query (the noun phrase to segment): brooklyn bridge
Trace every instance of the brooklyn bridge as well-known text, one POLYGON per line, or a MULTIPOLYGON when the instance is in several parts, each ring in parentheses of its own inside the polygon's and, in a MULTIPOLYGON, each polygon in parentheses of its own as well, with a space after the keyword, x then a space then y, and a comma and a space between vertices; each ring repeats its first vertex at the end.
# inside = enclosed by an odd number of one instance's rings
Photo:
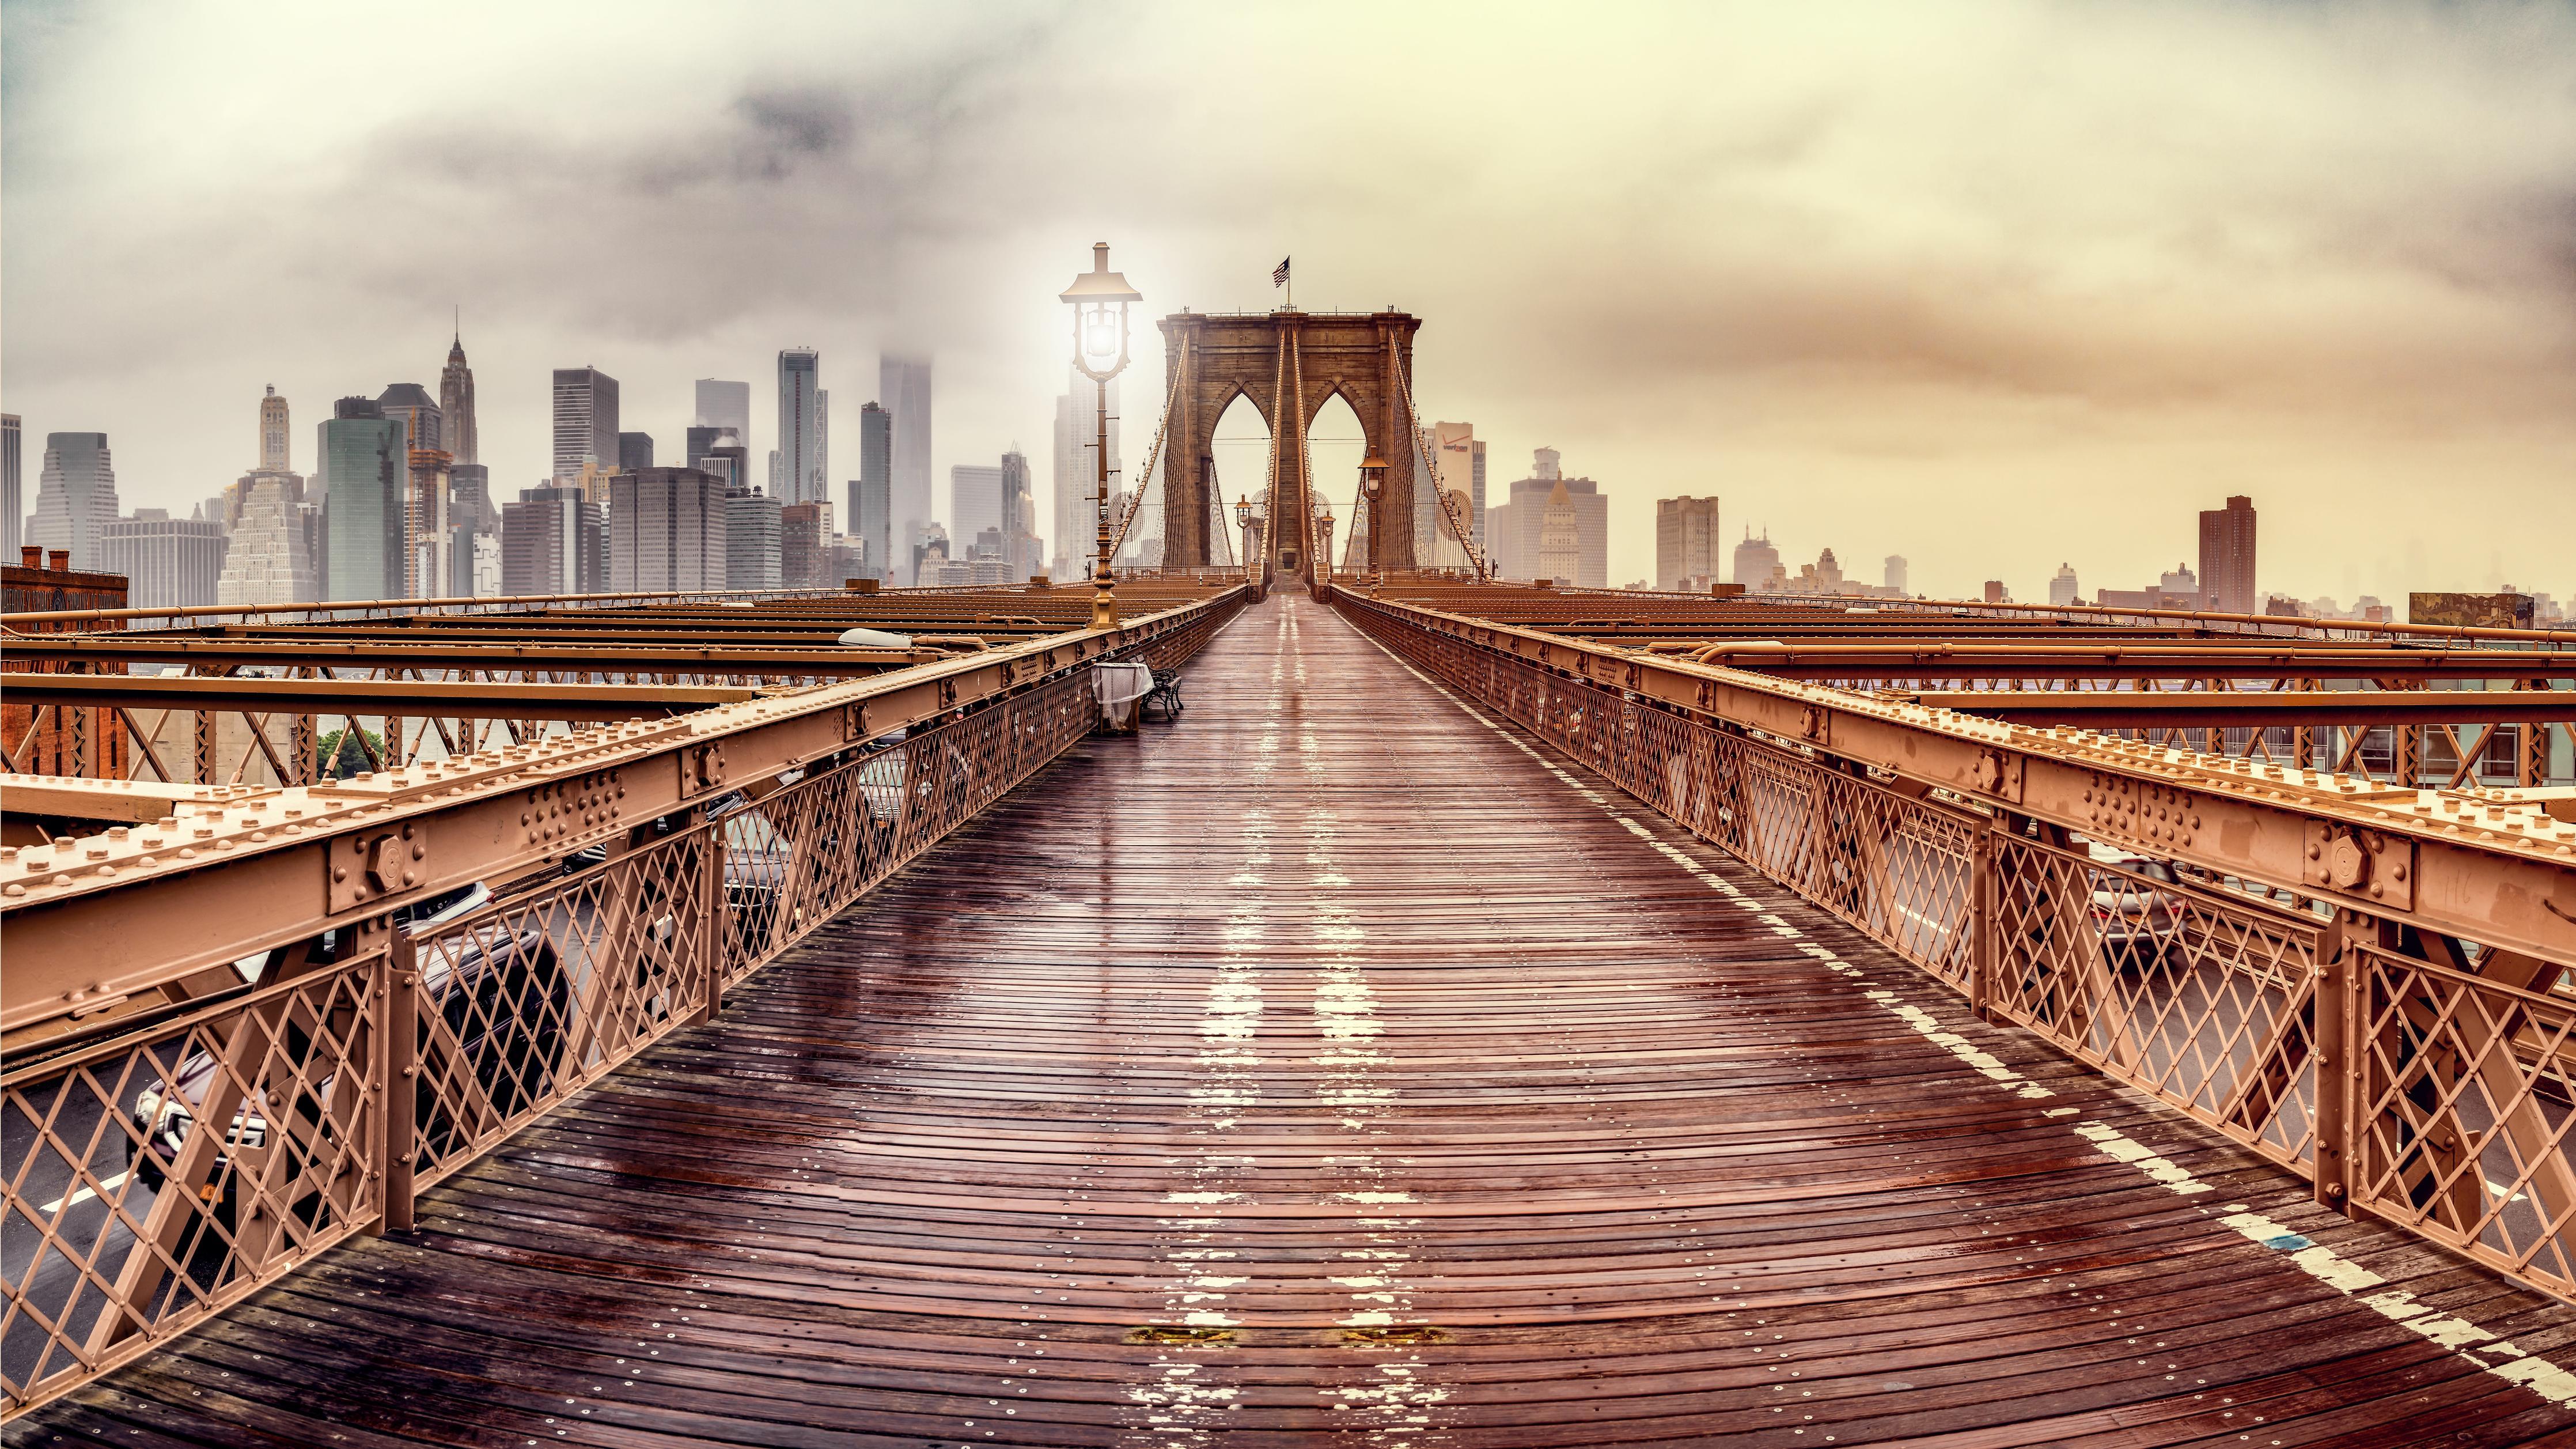
POLYGON ((1382 442, 1415 436, 1407 318, 1173 325, 1165 490, 1102 528, 1160 517, 1168 565, 1082 585, 442 600, 10 615, 0 864, 6 1297, 0 1364, 13 1445, 1493 1444, 2516 1444, 2576 1434, 2576 784, 2576 633, 2088 609, 1727 597, 1500 584, 1452 517, 1443 557, 1328 535, 1301 428, 1336 393, 1382 442), (1215 414, 1240 393, 1273 419, 1269 488, 1237 551, 1201 463, 1215 414))

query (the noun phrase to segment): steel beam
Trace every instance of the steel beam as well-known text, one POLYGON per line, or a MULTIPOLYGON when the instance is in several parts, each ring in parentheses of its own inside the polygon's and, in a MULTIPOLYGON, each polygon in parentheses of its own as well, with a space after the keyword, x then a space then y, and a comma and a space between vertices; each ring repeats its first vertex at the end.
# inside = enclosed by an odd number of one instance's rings
POLYGON ((435 716, 570 720, 636 719, 697 710, 759 697, 760 689, 733 686, 540 683, 499 681, 343 680, 244 676, 200 677, 44 673, 12 677, 6 687, 15 702, 111 706, 128 709, 200 709, 369 715, 425 714, 435 716))

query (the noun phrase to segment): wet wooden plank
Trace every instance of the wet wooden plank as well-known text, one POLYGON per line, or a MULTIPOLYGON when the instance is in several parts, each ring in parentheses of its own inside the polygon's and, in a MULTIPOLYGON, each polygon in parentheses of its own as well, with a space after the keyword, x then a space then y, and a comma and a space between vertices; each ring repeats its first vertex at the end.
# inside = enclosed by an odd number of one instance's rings
POLYGON ((2576 1356, 2576 1314, 2395 1234, 2323 1214, 2291 1176, 2013 1032, 1985 1028, 1939 986, 1629 801, 1577 792, 1310 601, 1279 597, 1239 619, 1193 666, 1184 723, 1091 743, 731 997, 716 1024, 677 1036, 423 1199, 417 1233, 346 1247, 193 1338, 32 1417, 31 1440, 223 1443, 228 1423, 277 1442, 673 1445, 1290 1443, 1349 1436, 1388 1446, 1746 1443, 2525 1443, 2576 1428, 2576 1416, 2382 1314, 2217 1220, 2250 1208, 2530 1353, 2576 1356), (2073 1124, 2110 1130, 2188 1171, 2208 1192, 2173 1193, 2073 1124), (1762 903, 1742 910, 1664 853, 1678 848, 1762 903), (1899 1012, 2002 1064, 2001 1084, 1899 1012))

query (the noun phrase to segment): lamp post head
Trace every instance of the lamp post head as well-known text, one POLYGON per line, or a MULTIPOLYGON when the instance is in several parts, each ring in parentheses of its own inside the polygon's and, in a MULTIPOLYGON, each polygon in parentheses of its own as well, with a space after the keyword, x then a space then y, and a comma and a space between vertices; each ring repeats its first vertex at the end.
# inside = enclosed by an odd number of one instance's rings
POLYGON ((1363 489, 1373 499, 1381 492, 1388 465, 1372 451, 1360 465, 1363 489))
POLYGON ((1093 270, 1078 274, 1060 299, 1073 308, 1075 366, 1094 381, 1105 381, 1121 372, 1128 363, 1128 306, 1143 299, 1121 274, 1108 270, 1108 243, 1095 243, 1093 270))
POLYGON ((1235 510, 1239 527, 1248 527, 1252 517, 1252 508, 1247 495, 1240 495, 1235 510))

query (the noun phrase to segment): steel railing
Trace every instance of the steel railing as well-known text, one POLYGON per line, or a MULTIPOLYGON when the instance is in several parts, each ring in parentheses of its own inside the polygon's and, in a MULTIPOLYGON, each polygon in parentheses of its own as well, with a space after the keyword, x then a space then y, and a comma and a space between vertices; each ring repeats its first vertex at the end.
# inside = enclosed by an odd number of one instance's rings
POLYGON ((2295 895, 2289 905, 2181 870, 2164 880, 2150 864, 2101 859, 2013 816, 1880 779, 1819 749, 1727 725, 1499 652, 1362 603, 1345 617, 1479 707, 1503 716, 1933 975, 1988 1019, 2026 1027, 2075 1059, 2161 1100, 2313 1183, 2320 1203, 2392 1222, 2563 1299, 2576 1293, 2576 998, 2561 988, 2570 964, 2488 947, 2477 968, 2422 959, 2423 935, 2397 918, 2295 895))
MULTIPOLYGON (((6 1307, 0 1318, 0 1386, 14 1415, 180 1334, 358 1230, 411 1225, 414 1197, 671 1032, 711 1017, 725 989, 760 968, 1079 741, 1098 719, 1088 670, 1079 669, 935 725, 857 746, 841 762, 756 798, 735 794, 667 819, 668 831, 620 854, 512 886, 454 919, 334 936, 331 964, 242 997, 0 1076, 5 1133, 6 1307)), ((1141 656, 1165 666, 1195 650, 1224 620, 1214 617, 1151 644, 1141 656)))

